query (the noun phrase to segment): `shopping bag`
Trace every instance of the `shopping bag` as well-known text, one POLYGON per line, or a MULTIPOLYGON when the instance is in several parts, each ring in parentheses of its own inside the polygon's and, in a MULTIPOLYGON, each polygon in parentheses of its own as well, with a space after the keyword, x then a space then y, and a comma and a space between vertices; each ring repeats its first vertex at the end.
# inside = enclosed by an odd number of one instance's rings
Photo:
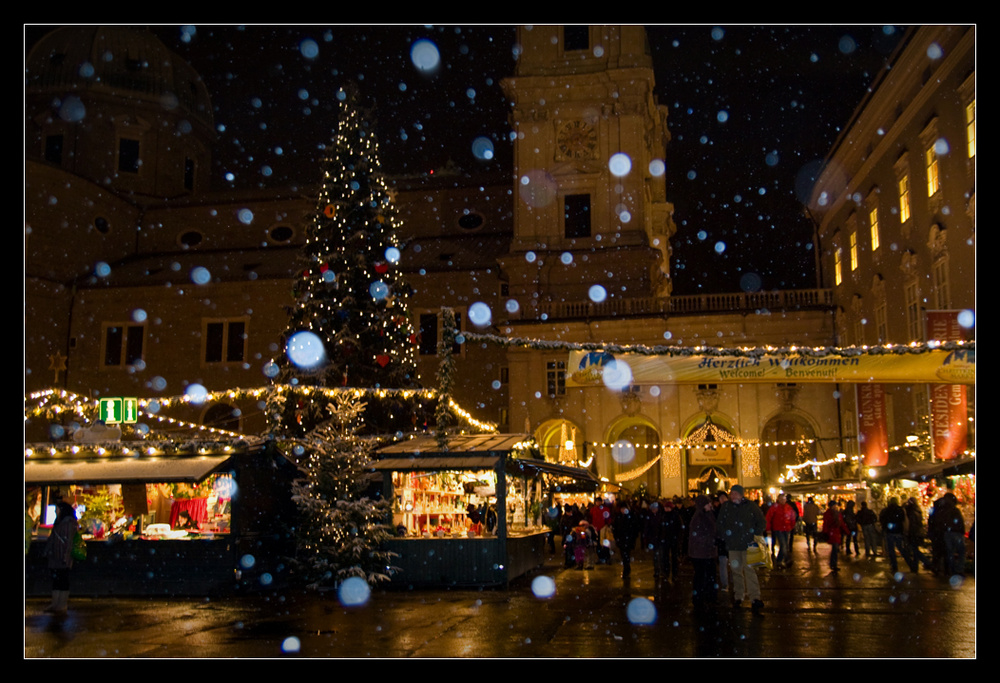
POLYGON ((769 548, 765 539, 763 536, 755 536, 755 541, 748 546, 747 551, 747 559, 746 561, 749 566, 763 566, 772 567, 772 560, 769 548))

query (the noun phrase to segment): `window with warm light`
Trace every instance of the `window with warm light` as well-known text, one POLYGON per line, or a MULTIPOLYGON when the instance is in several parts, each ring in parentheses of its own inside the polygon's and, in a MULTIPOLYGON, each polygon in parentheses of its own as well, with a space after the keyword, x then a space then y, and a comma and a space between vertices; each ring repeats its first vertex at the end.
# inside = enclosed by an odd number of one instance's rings
POLYGON ((935 195, 940 189, 938 158, 935 147, 933 144, 925 150, 925 161, 927 180, 927 187, 928 197, 935 195))
POLYGON ((843 282, 842 267, 842 249, 837 248, 834 253, 834 271, 835 285, 839 285, 843 282))
POLYGON ((869 212, 869 218, 871 234, 871 248, 873 252, 877 250, 880 244, 878 206, 873 206, 869 212))
POLYGON ((858 268, 858 241, 856 232, 852 232, 850 235, 850 268, 852 272, 858 268))
POLYGON ((903 174, 898 181, 900 223, 906 223, 910 216, 910 203, 909 180, 908 175, 903 174))
POLYGON ((974 99, 966 105, 965 110, 967 141, 967 152, 970 159, 975 157, 976 151, 976 135, 975 112, 975 99, 974 99))

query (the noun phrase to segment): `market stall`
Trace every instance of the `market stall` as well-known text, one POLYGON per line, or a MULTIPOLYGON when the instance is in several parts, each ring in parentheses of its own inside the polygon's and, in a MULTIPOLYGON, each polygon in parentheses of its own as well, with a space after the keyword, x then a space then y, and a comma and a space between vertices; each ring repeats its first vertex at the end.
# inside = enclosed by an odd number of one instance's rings
POLYGON ((433 437, 420 437, 381 449, 373 469, 383 474, 385 500, 392 501, 394 536, 387 548, 398 555, 393 563, 401 569, 393 581, 408 585, 501 585, 542 564, 548 527, 544 525, 543 514, 560 482, 582 482, 596 489, 598 482, 588 470, 542 461, 525 434, 450 436, 443 444, 433 437))
POLYGON ((74 564, 73 581, 75 593, 96 595, 203 594, 262 585, 261 578, 270 570, 265 559, 275 555, 262 546, 275 543, 277 528, 289 518, 287 487, 283 496, 278 489, 288 483, 295 469, 264 445, 241 442, 192 445, 163 442, 136 444, 40 445, 27 447, 24 468, 26 491, 26 533, 31 532, 30 545, 26 537, 25 594, 41 594, 51 589, 44 552, 58 496, 74 506, 87 548, 87 558, 74 564))

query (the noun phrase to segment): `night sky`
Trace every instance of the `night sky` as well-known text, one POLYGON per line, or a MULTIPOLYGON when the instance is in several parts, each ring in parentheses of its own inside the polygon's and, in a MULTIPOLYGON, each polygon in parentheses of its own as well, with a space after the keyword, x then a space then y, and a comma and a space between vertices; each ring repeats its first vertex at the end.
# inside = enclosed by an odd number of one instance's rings
MULTIPOLYGON (((675 294, 815 287, 812 223, 804 216, 802 198, 808 194, 808 181, 865 94, 903 33, 899 26, 737 26, 687 25, 647 27, 655 64, 658 100, 669 108, 668 124, 673 138, 666 151, 667 199, 675 204, 678 229, 671 266, 675 294)), ((514 26, 200 26, 153 26, 154 33, 202 74, 213 100, 218 131, 212 182, 217 189, 309 185, 319 182, 319 159, 334 130, 338 88, 352 80, 376 109, 383 167, 390 174, 420 175, 451 162, 485 182, 513 182, 510 129, 500 81, 515 72, 514 26), (417 67, 410 50, 422 38, 435 45, 441 61, 433 72, 417 67), (492 142, 493 158, 481 159, 472 150, 477 137, 492 142)), ((27 30, 28 43, 37 30, 27 30)))

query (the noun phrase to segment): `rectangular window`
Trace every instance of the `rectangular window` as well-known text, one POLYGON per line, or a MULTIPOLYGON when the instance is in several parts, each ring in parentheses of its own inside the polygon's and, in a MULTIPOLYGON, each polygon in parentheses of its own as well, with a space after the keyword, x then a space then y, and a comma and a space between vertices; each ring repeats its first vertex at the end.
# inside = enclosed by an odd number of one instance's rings
POLYGON ((566 391, 565 382, 565 375, 566 365, 565 361, 547 361, 547 392, 549 396, 560 396, 565 395, 566 391))
POLYGON ((967 152, 970 159, 975 157, 976 151, 976 134, 975 111, 975 100, 972 100, 966 107, 965 111, 967 140, 967 152))
POLYGON ((948 262, 947 258, 942 257, 937 259, 932 266, 932 273, 934 285, 934 292, 935 304, 937 308, 942 309, 950 308, 949 273, 948 262))
POLYGON ((419 320, 419 328, 420 338, 419 351, 420 355, 436 355, 437 351, 437 341, 438 335, 437 314, 429 313, 431 314, 421 314, 419 320))
POLYGON ((928 197, 932 196, 940 190, 940 186, 938 160, 934 144, 926 149, 925 155, 927 179, 927 187, 928 197))
MULTIPOLYGON (((419 316, 419 330, 420 338, 418 350, 420 355, 436 355, 438 343, 442 337, 443 331, 439 329, 439 316, 435 313, 424 313, 419 316)), ((460 331, 462 327, 462 314, 455 311, 454 316, 456 329, 460 331)), ((459 355, 462 351, 462 345, 456 341, 452 348, 452 354, 459 355)))
POLYGON ((904 285, 904 293, 907 330, 909 341, 913 342, 922 340, 921 331, 922 328, 921 323, 919 294, 919 290, 916 280, 911 280, 904 285))
POLYGON ((563 42, 565 51, 588 50, 590 46, 589 35, 589 25, 568 25, 563 27, 563 42))
POLYGON ((853 231, 850 235, 850 270, 853 271, 857 269, 858 265, 858 246, 857 233, 853 231))
POLYGON ((142 360, 143 352, 144 328, 140 325, 118 324, 110 324, 105 326, 104 335, 104 367, 122 367, 134 365, 142 360))
POLYGON ((59 135, 50 135, 46 137, 45 144, 44 157, 47 162, 59 165, 62 165, 64 138, 60 133, 59 135))
POLYGON ((194 186, 195 163, 193 159, 187 158, 185 160, 183 184, 186 190, 192 190, 194 186))
POLYGON ((910 216, 910 208, 909 185, 908 175, 902 175, 898 182, 899 194, 900 223, 906 223, 910 216))
POLYGON ((246 328, 246 321, 242 320, 232 321, 209 321, 205 323, 203 335, 204 345, 204 362, 209 363, 242 363, 246 356, 246 345, 247 341, 246 328))
POLYGON ((876 333, 878 337, 878 342, 883 343, 888 340, 887 319, 887 314, 886 303, 883 301, 878 304, 875 311, 876 325, 876 333))
POLYGON ((871 247, 873 252, 878 250, 880 242, 878 207, 873 207, 869 213, 869 217, 871 232, 871 247))
POLYGON ((590 194, 574 194, 564 196, 564 233, 566 238, 586 238, 591 236, 590 194))
POLYGON ((834 269, 835 285, 839 285, 843 282, 842 267, 842 248, 837 248, 834 253, 834 269))
POLYGON ((139 150, 139 141, 134 139, 122 138, 119 142, 119 156, 118 171, 136 174, 139 172, 140 161, 139 150))
MULTIPOLYGON (((454 312, 455 326, 456 330, 460 331, 462 328, 462 315, 458 311, 454 312)), ((462 350, 462 345, 456 341, 453 345, 452 349, 452 353, 456 355, 460 354, 462 350)))

